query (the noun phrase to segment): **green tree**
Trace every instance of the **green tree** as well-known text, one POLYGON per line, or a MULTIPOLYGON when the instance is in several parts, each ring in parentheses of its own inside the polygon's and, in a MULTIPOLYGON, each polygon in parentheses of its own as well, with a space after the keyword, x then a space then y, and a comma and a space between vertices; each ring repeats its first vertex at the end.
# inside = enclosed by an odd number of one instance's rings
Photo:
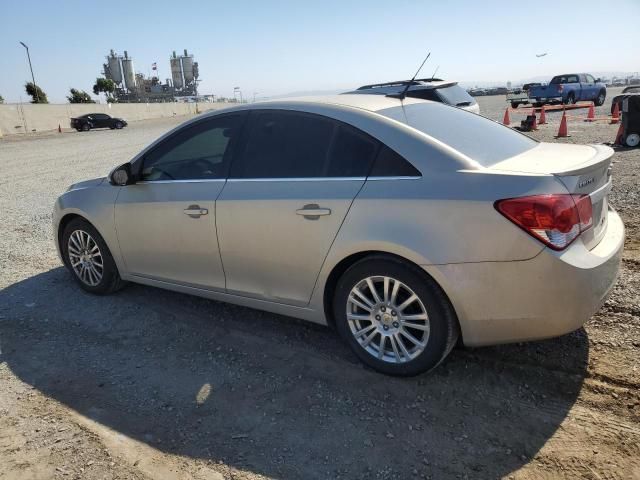
POLYGON ((87 92, 71 88, 70 91, 70 96, 67 96, 69 103, 96 103, 90 96, 87 92))
POLYGON ((4 102, 4 97, 3 99, 2 95, 0 95, 0 104, 3 104, 4 102))
POLYGON ((115 90, 116 86, 112 80, 104 78, 97 78, 95 83, 93 89, 94 94, 98 95, 101 93, 105 93, 106 99, 107 97, 107 102, 113 102, 112 95, 115 90))
POLYGON ((32 97, 31 103, 37 104, 38 103, 45 104, 49 103, 47 97, 46 93, 38 86, 31 82, 26 82, 25 87, 26 93, 32 97))

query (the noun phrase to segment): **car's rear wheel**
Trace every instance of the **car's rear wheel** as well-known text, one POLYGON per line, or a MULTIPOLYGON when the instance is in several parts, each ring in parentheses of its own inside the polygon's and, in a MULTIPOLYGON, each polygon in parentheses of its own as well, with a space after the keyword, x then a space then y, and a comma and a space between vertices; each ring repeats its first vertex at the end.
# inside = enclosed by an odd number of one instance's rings
POLYGON ((594 102, 595 106, 600 106, 604 104, 605 102, 606 96, 606 92, 604 91, 600 91, 594 102))
POLYGON ((84 219, 75 218, 65 227, 61 241, 61 250, 64 262, 82 288, 92 293, 99 294, 108 294, 120 289, 124 284, 120 277, 114 260, 104 240, 94 227, 84 219))
POLYGON ((517 109, 520 104, 519 102, 511 102, 511 107, 515 109, 517 109))
POLYGON ((116 122, 115 124, 115 128, 118 129, 122 129, 123 127, 123 126, 122 122, 116 122))
POLYGON ((417 267, 392 257, 382 256, 372 256, 359 261, 350 267, 338 281, 333 305, 337 329, 356 354, 365 364, 385 374, 404 376, 416 375, 434 368, 448 355, 457 340, 459 331, 456 317, 445 295, 436 283, 417 267))
POLYGON ((575 96, 576 95, 572 92, 568 94, 566 99, 564 103, 568 105, 571 105, 576 103, 575 96))
POLYGON ((87 124, 83 124, 81 128, 82 131, 86 131, 85 132, 90 130, 90 126, 87 124))

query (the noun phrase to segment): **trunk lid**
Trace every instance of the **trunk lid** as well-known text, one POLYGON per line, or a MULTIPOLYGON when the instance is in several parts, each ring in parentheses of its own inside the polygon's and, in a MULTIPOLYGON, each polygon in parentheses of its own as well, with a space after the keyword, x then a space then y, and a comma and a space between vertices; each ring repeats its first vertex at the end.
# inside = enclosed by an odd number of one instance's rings
POLYGON ((579 145, 540 143, 538 146, 521 154, 495 164, 489 167, 492 170, 533 174, 538 175, 544 174, 556 176, 566 188, 569 193, 590 195, 593 207, 593 227, 582 234, 585 245, 590 249, 596 246, 606 231, 608 204, 607 196, 612 187, 610 164, 614 152, 611 148, 603 145, 579 145))

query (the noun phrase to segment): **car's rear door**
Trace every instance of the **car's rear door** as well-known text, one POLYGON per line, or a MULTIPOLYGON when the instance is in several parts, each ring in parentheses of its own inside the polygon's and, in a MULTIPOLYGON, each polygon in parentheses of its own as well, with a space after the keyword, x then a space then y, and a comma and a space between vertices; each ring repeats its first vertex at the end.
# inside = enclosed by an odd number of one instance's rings
POLYGON ((245 114, 238 113, 218 116, 187 125, 160 143, 143 157, 140 172, 140 181, 133 185, 122 187, 115 204, 115 221, 119 243, 128 273, 147 278, 204 288, 224 290, 225 283, 216 234, 215 202, 225 183, 235 140, 241 128, 245 114))
POLYGON ((301 307, 308 304, 317 276, 329 249, 355 197, 364 183, 379 143, 354 128, 325 117, 301 112, 278 110, 258 110, 250 114, 238 154, 233 163, 229 179, 216 203, 217 223, 221 254, 227 281, 227 292, 301 307))

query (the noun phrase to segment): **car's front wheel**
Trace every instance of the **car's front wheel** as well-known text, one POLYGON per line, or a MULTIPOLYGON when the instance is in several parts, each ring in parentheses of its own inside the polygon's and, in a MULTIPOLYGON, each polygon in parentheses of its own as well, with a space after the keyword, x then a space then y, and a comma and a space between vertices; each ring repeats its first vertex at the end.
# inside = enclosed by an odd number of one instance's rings
POLYGON ((92 293, 99 294, 108 294, 120 289, 124 284, 120 277, 114 260, 104 240, 95 228, 88 222, 81 218, 75 218, 67 224, 62 235, 60 247, 65 264, 82 288, 92 293))
POLYGON ((123 124, 122 122, 116 122, 115 124, 115 128, 118 129, 122 129, 124 125, 123 124))
POLYGON ((81 128, 82 131, 86 131, 85 132, 90 130, 90 128, 89 124, 83 124, 81 128))
POLYGON ((600 106, 604 104, 605 102, 606 96, 606 92, 604 91, 600 91, 594 102, 595 104, 595 106, 600 106))
POLYGON ((372 256, 357 262, 348 269, 338 281, 333 306, 337 329, 356 354, 365 364, 385 374, 404 376, 409 376, 428 371, 438 365, 452 349, 459 335, 458 323, 452 308, 439 286, 424 272, 418 268, 393 257, 381 256, 372 256))

